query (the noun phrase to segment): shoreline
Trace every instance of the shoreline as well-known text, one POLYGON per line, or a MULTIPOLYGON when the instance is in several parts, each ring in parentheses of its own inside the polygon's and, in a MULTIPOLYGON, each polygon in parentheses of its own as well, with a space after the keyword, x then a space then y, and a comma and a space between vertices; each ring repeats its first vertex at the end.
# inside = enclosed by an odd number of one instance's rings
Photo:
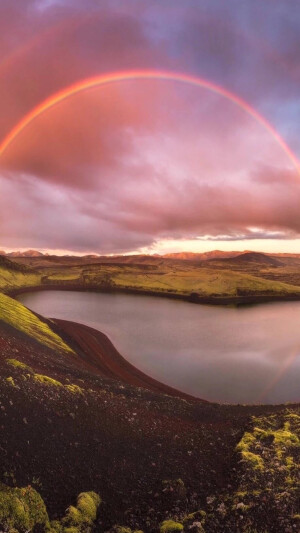
MULTIPOLYGON (((159 381, 138 369, 119 353, 111 341, 105 334, 98 330, 89 326, 76 322, 54 318, 48 319, 41 315, 37 315, 44 321, 59 335, 63 338, 67 344, 75 350, 76 354, 76 362, 83 366, 87 371, 96 373, 100 377, 107 378, 121 382, 130 386, 139 387, 160 394, 164 394, 198 404, 213 405, 223 405, 222 403, 208 400, 191 395, 159 381)), ((7 292, 12 297, 17 296, 19 294, 30 292, 37 292, 41 290, 49 290, 47 286, 24 287, 7 292)), ((88 290, 81 288, 80 292, 95 292, 92 288, 88 290)), ((62 287, 52 286, 50 290, 62 290, 62 287)), ((64 290, 77 290, 69 286, 64 290)), ((99 288, 97 292, 113 292, 111 291, 99 291, 99 288)), ((256 406, 262 404, 246 404, 256 406)))
POLYGON ((127 288, 105 288, 94 285, 86 286, 74 283, 59 283, 55 284, 44 284, 37 286, 17 288, 5 291, 7 295, 14 298, 23 293, 53 290, 62 291, 90 292, 116 294, 124 294, 159 297, 178 300, 196 304, 209 305, 238 306, 285 301, 300 301, 300 294, 295 293, 287 294, 249 294, 233 296, 201 296, 196 293, 192 293, 188 295, 155 291, 149 291, 127 288))
POLYGON ((55 318, 51 318, 51 325, 55 332, 59 334, 75 350, 80 362, 84 365, 85 369, 96 373, 101 377, 117 380, 129 385, 149 390, 155 393, 164 394, 186 400, 190 402, 209 404, 207 400, 190 395, 172 387, 155 379, 141 371, 121 355, 115 347, 110 339, 103 333, 89 326, 75 322, 55 318))
MULTIPOLYGON (((140 370, 120 354, 108 336, 99 330, 83 324, 76 322, 54 318, 47 318, 32 311, 35 314, 49 325, 53 331, 59 335, 76 353, 77 362, 86 370, 90 372, 95 373, 99 376, 121 382, 127 385, 145 389, 158 394, 163 394, 198 404, 213 404, 213 402, 191 395, 159 381, 140 370)), ((7 293, 11 298, 19 294, 33 291, 38 293, 39 287, 26 287, 7 293)))

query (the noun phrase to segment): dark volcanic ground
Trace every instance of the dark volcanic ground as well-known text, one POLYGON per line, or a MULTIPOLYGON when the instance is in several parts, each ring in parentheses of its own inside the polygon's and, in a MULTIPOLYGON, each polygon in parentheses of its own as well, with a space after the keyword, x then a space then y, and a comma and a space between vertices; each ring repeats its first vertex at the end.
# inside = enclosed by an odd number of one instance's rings
MULTIPOLYGON (((51 518, 61 516, 80 492, 93 490, 101 495, 103 502, 98 523, 98 531, 104 531, 116 523, 126 524, 134 529, 141 528, 149 532, 167 517, 181 517, 188 512, 207 508, 207 498, 216 497, 223 493, 233 492, 238 485, 238 456, 235 449, 249 423, 250 415, 274 413, 282 410, 281 406, 222 406, 192 399, 175 397, 176 392, 170 389, 168 395, 152 380, 139 383, 152 390, 125 383, 126 376, 120 369, 131 370, 117 352, 112 360, 113 349, 105 357, 104 348, 108 346, 106 337, 88 328, 78 328, 72 343, 79 355, 58 354, 0 322, 0 479, 9 485, 23 486, 29 484, 35 487, 43 497, 51 518), (6 358, 13 358, 26 364, 30 368, 21 368, 8 363, 6 358), (61 383, 41 382, 34 374, 50 376, 61 383), (76 384, 81 389, 69 387, 76 384)), ((59 323, 58 327, 67 330, 65 338, 69 341, 74 325, 59 323)), ((136 371, 133 383, 144 375, 136 371)), ((205 531, 236 531, 223 528, 205 531)))

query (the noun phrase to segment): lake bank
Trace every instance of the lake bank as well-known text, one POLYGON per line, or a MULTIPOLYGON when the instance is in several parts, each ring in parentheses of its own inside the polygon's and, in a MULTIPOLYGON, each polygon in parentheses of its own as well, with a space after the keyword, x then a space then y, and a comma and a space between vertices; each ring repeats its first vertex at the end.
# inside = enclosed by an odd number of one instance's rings
POLYGON ((58 283, 45 284, 33 286, 20 287, 6 290, 5 293, 13 298, 19 295, 39 291, 65 291, 88 292, 108 294, 123 294, 136 295, 167 298, 173 300, 177 300, 197 304, 223 306, 236 306, 261 304, 271 302, 300 301, 300 293, 290 294, 279 294, 275 293, 267 294, 256 294, 246 293, 242 295, 230 296, 226 295, 220 296, 202 296, 196 293, 186 294, 179 294, 160 291, 142 290, 127 288, 101 288, 97 285, 89 285, 85 286, 81 284, 73 283, 68 283, 56 282, 58 283))
POLYGON ((260 306, 195 306, 190 303, 148 296, 111 293, 101 293, 69 291, 65 292, 52 290, 24 294, 18 298, 23 304, 42 316, 53 317, 60 320, 81 324, 101 332, 111 339, 115 348, 131 365, 158 382, 197 398, 203 398, 211 402, 232 404, 281 403, 299 400, 299 389, 296 381, 300 378, 300 364, 297 348, 300 344, 299 323, 300 303, 294 302, 266 303, 260 306))
POLYGON ((192 396, 181 391, 175 389, 148 376, 126 360, 117 350, 108 337, 103 333, 86 325, 59 319, 51 319, 51 326, 54 321, 55 326, 55 330, 68 344, 74 348, 79 357, 84 361, 84 365, 90 370, 96 372, 99 376, 117 380, 136 387, 140 387, 158 393, 165 394, 190 401, 201 402, 207 401, 192 396))

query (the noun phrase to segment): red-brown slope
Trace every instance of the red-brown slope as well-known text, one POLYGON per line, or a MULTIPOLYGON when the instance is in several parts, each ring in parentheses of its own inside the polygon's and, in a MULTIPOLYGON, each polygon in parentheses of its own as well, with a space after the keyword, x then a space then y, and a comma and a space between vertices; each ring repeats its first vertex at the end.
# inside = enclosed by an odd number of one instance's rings
POLYGON ((162 393, 192 401, 203 401, 183 392, 177 390, 152 378, 145 374, 130 363, 119 353, 106 335, 99 331, 85 325, 57 319, 52 319, 58 327, 58 331, 73 347, 84 365, 88 371, 92 371, 100 376, 115 379, 131 385, 147 389, 157 393, 162 393))

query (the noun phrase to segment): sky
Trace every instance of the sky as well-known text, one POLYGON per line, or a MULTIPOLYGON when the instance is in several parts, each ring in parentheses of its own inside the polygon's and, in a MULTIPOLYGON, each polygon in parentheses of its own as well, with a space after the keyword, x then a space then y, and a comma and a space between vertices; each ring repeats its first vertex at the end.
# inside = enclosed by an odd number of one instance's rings
POLYGON ((294 0, 125 0, 0 0, 0 250, 33 248, 45 251, 110 254, 119 253, 162 253, 186 251, 199 252, 216 249, 300 253, 300 60, 300 3, 294 0), (99 80, 92 87, 86 87, 91 79, 99 80))

